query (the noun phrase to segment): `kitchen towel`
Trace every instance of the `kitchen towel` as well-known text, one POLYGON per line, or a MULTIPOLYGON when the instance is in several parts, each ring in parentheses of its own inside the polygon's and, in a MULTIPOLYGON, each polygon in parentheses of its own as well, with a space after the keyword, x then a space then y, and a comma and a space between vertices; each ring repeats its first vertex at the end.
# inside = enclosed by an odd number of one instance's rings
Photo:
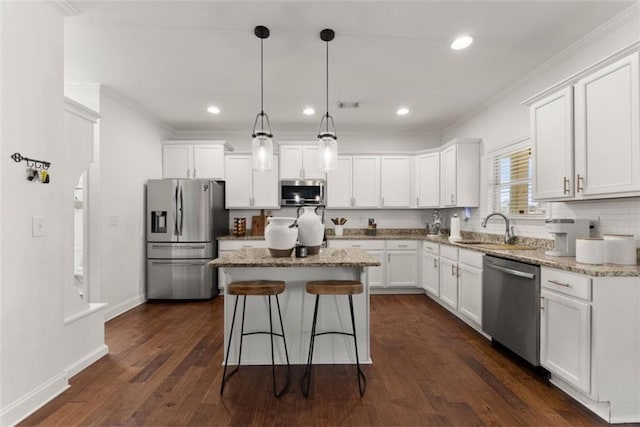
POLYGON ((449 241, 454 242, 462 240, 461 236, 460 225, 460 218, 455 215, 451 218, 450 225, 450 234, 449 241))
POLYGON ((604 262, 607 263, 625 265, 637 265, 636 242, 633 235, 603 234, 604 239, 605 251, 604 262))
POLYGON ((600 238, 578 238, 576 241, 576 260, 578 263, 599 265, 604 263, 604 240, 600 238))

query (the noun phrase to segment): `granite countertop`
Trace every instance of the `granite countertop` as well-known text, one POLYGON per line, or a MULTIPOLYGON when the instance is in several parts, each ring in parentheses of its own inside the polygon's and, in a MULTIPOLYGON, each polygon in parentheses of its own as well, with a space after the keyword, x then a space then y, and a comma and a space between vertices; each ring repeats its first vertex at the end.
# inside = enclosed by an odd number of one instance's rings
POLYGON ((322 248, 319 255, 310 255, 304 258, 288 257, 271 257, 268 249, 262 248, 244 248, 215 259, 208 263, 209 267, 215 268, 220 267, 364 267, 381 266, 380 262, 378 261, 362 249, 356 248, 347 248, 343 249, 329 248, 322 248))
MULTIPOLYGON (((596 277, 640 277, 640 265, 631 266, 610 264, 594 265, 578 263, 574 257, 554 257, 545 255, 545 250, 553 248, 553 240, 529 238, 516 236, 516 244, 529 247, 531 250, 503 250, 489 249, 469 244, 449 242, 447 234, 435 236, 427 235, 424 229, 379 229, 376 236, 365 235, 365 229, 346 229, 344 236, 335 236, 329 233, 331 229, 327 229, 327 240, 415 240, 432 241, 436 243, 443 244, 480 252, 490 255, 532 264, 555 268, 596 277)), ((499 243, 502 236, 493 234, 462 232, 462 237, 467 241, 481 241, 489 243, 499 243)), ((247 236, 243 237, 225 236, 218 240, 264 240, 264 236, 247 236)))

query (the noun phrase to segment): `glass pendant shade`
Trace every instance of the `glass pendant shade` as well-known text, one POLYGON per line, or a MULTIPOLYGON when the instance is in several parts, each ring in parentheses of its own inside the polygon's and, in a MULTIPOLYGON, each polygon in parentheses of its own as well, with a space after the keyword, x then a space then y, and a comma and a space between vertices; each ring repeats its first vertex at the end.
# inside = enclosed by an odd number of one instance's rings
POLYGON ((337 166, 337 159, 338 151, 337 142, 334 136, 326 134, 318 139, 318 158, 319 162, 318 166, 321 171, 326 172, 336 171, 337 166))
POLYGON ((257 171, 262 171, 271 170, 273 167, 273 142, 269 135, 263 133, 259 133, 252 139, 252 147, 253 169, 257 171))

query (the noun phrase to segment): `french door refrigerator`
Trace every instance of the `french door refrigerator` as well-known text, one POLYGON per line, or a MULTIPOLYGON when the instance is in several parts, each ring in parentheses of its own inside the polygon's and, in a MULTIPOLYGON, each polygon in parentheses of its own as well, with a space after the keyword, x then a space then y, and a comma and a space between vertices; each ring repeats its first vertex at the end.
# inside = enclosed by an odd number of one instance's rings
POLYGON ((147 266, 146 295, 148 299, 210 299, 218 293, 217 271, 208 267, 207 262, 217 257, 217 237, 228 234, 229 227, 228 212, 224 207, 225 199, 223 181, 162 179, 163 180, 148 180, 147 187, 146 219, 147 223, 147 266))

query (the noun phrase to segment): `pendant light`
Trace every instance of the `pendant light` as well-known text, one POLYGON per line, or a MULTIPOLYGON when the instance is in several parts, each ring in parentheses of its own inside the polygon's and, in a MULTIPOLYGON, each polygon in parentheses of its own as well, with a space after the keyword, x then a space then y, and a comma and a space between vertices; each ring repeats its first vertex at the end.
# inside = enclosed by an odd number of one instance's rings
POLYGON ((318 134, 318 155, 319 169, 324 172, 328 172, 336 170, 337 160, 337 137, 333 119, 329 113, 329 42, 334 39, 336 33, 331 29, 323 29, 320 33, 320 39, 326 43, 326 112, 322 117, 318 134))
POLYGON ((261 111, 257 115, 254 123, 252 137, 253 137, 252 144, 253 169, 259 171, 271 170, 273 167, 273 136, 268 116, 264 111, 263 104, 264 97, 263 92, 263 40, 269 37, 270 33, 269 29, 264 26, 256 26, 254 32, 256 36, 260 39, 260 69, 261 91, 261 111))

